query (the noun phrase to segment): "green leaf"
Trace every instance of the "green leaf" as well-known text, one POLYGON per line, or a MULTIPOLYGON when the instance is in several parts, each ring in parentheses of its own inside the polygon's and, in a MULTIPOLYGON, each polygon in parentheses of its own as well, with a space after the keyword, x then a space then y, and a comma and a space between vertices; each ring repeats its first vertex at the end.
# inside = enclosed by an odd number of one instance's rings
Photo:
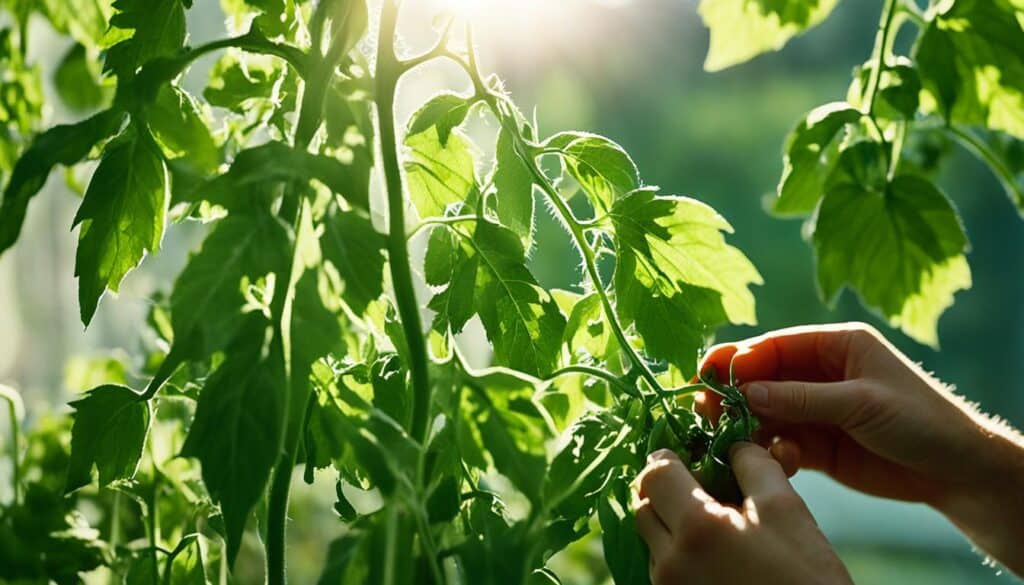
MULTIPOLYGON (((887 120, 913 120, 920 104, 921 82, 920 76, 910 60, 904 57, 896 57, 893 63, 889 63, 883 70, 878 83, 878 90, 874 107, 875 119, 883 122, 887 120)), ((855 69, 853 82, 848 91, 847 100, 852 106, 862 109, 866 106, 867 97, 864 93, 869 85, 869 81, 874 69, 874 62, 869 62, 855 69)))
POLYGON ((435 127, 441 147, 446 147, 452 130, 463 123, 475 101, 457 94, 445 92, 437 95, 424 105, 411 117, 407 137, 414 136, 435 127))
POLYGON ((406 166, 407 180, 409 194, 421 218, 442 216, 450 205, 462 202, 477 192, 476 174, 471 144, 467 138, 457 131, 451 133, 445 145, 441 143, 437 128, 433 128, 406 138, 405 143, 409 150, 406 166))
POLYGON ((110 20, 111 27, 125 31, 134 31, 132 35, 109 48, 106 57, 105 69, 123 78, 133 76, 138 68, 155 58, 173 55, 184 46, 186 35, 185 10, 181 0, 115 0, 113 6, 118 11, 110 20))
POLYGON ((427 306, 436 313, 433 325, 434 329, 443 333, 449 330, 456 334, 461 332, 476 310, 476 300, 474 292, 479 264, 479 257, 474 247, 453 231, 445 227, 438 227, 433 229, 428 240, 424 270, 427 283, 432 286, 447 286, 445 290, 437 292, 427 306))
POLYGON ((760 275, 743 253, 726 243, 723 232, 732 232, 731 226, 711 208, 690 198, 657 196, 650 190, 642 190, 620 199, 610 213, 619 251, 615 280, 618 302, 616 308, 625 323, 635 322, 650 355, 667 360, 685 373, 693 373, 697 356, 715 327, 726 320, 738 324, 752 324, 756 322, 754 297, 748 286, 762 283, 760 275), (667 322, 678 324, 671 328, 663 326, 667 322))
POLYGON ((41 190, 54 166, 58 164, 73 165, 85 158, 97 143, 115 133, 123 121, 123 114, 110 109, 76 124, 56 126, 39 135, 16 164, 3 196, 3 201, 0 205, 0 254, 11 247, 18 238, 30 200, 41 190))
POLYGON ((54 80, 58 95, 63 103, 73 110, 78 111, 85 111, 92 110, 101 106, 106 102, 112 93, 109 88, 101 85, 100 77, 101 73, 99 65, 87 52, 85 46, 76 42, 68 51, 62 59, 55 73, 54 80))
POLYGON ((858 109, 845 102, 834 102, 816 108, 807 114, 797 127, 787 137, 785 150, 783 174, 778 187, 778 197, 773 204, 773 212, 780 215, 806 215, 814 210, 824 193, 823 188, 830 169, 827 160, 830 145, 845 126, 860 120, 861 114, 858 109))
POLYGON ((817 252, 819 285, 825 299, 831 301, 846 283, 859 293, 865 304, 880 311, 890 322, 918 341, 934 346, 938 344, 936 327, 939 316, 952 303, 954 292, 971 287, 971 275, 964 254, 969 245, 956 212, 947 198, 924 178, 908 175, 897 176, 890 183, 886 180, 884 148, 875 143, 861 142, 843 152, 829 181, 814 227, 813 241, 817 252))
POLYGON ((510 583, 523 583, 525 575, 523 559, 529 554, 525 523, 511 523, 506 518, 501 504, 497 499, 482 495, 472 501, 464 520, 465 531, 470 535, 458 546, 456 550, 462 562, 461 567, 465 573, 467 582, 482 585, 506 585, 510 583))
POLYGON ((344 196, 354 189, 348 168, 335 158, 295 149, 284 143, 274 141, 238 152, 227 172, 204 183, 188 198, 193 201, 204 200, 224 207, 230 210, 248 208, 255 204, 265 202, 261 199, 272 191, 265 188, 276 183, 291 181, 307 182, 314 179, 322 183, 333 192, 344 196))
POLYGON ((88 326, 94 314, 100 298, 106 289, 116 292, 124 276, 139 264, 147 251, 154 252, 159 248, 162 239, 169 196, 169 184, 164 163, 150 137, 144 130, 131 127, 107 145, 72 225, 81 225, 74 273, 79 279, 79 298, 82 322, 88 326))
POLYGON ((520 235, 525 248, 529 249, 532 243, 534 226, 533 176, 530 170, 517 155, 512 137, 504 127, 499 133, 497 139, 493 180, 495 191, 495 212, 500 223, 520 235))
POLYGON ((246 301, 244 293, 246 283, 253 285, 270 274, 283 287, 291 262, 292 238, 289 227, 267 212, 250 214, 233 214, 219 222, 176 280, 171 296, 171 322, 174 333, 175 350, 182 358, 202 360, 227 345, 246 318, 242 311, 246 301))
POLYGON ((637 532, 637 525, 635 515, 630 507, 630 494, 626 477, 611 480, 598 500, 597 511, 602 533, 604 558, 615 583, 621 585, 650 582, 649 569, 649 551, 637 532))
POLYGON ((101 42, 107 29, 108 20, 112 12, 111 0, 41 0, 38 8, 49 20, 54 29, 61 34, 68 34, 78 42, 91 48, 97 47, 101 42))
POLYGON ((333 204, 323 220, 324 229, 319 241, 325 261, 329 262, 340 278, 341 297, 358 316, 364 314, 369 304, 381 296, 383 289, 385 253, 387 245, 386 237, 375 230, 369 217, 360 211, 342 211, 333 204))
POLYGON ((233 563, 237 555, 248 515, 262 496, 272 469, 280 454, 284 422, 283 417, 285 373, 279 342, 274 340, 272 329, 262 316, 252 313, 227 349, 225 360, 207 380, 200 395, 194 420, 181 451, 181 456, 198 458, 202 465, 202 477, 211 497, 220 504, 226 526, 229 562, 233 563))
POLYGON ((72 416, 74 420, 71 443, 71 456, 67 475, 66 492, 70 492, 91 483, 91 471, 95 465, 98 472, 100 488, 114 481, 133 477, 138 467, 149 427, 151 415, 149 403, 140 399, 140 395, 125 386, 105 385, 91 390, 82 398, 71 403, 75 411, 72 416))
POLYGON ((762 53, 779 50, 791 39, 824 20, 837 4, 837 0, 702 0, 698 10, 705 24, 710 30, 710 47, 704 66, 706 71, 718 71, 745 62, 762 53))
POLYGON ((566 320, 548 292, 541 287, 527 267, 525 253, 518 235, 510 230, 487 221, 480 221, 471 240, 479 258, 479 267, 476 273, 476 309, 494 348, 496 364, 511 367, 531 375, 546 376, 556 367, 566 320))
POLYGON ((1018 0, 947 0, 936 5, 936 15, 919 40, 917 61, 928 100, 925 110, 936 110, 953 123, 983 126, 1008 133, 1024 140, 1024 5, 1018 0))
POLYGON ((611 208, 617 198, 641 187, 641 183, 636 165, 622 147, 605 137, 585 133, 569 132, 556 135, 547 141, 545 147, 558 149, 566 165, 567 170, 580 185, 598 212, 606 212, 611 208))
POLYGON ((168 581, 169 585, 207 585, 206 573, 204 565, 204 557, 199 535, 194 536, 176 555, 173 560, 168 581))
POLYGON ((578 299, 572 307, 567 323, 564 336, 564 340, 575 360, 585 362, 589 359, 604 360, 609 354, 610 348, 619 346, 613 341, 610 329, 604 319, 604 313, 600 296, 596 293, 591 293, 578 299))
POLYGON ((269 55, 255 55, 234 50, 229 50, 212 67, 207 87, 203 90, 203 96, 211 105, 228 109, 236 113, 244 114, 253 110, 253 100, 269 100, 274 96, 276 83, 285 75, 285 65, 281 60, 269 55))
POLYGON ((539 407, 531 400, 536 391, 537 381, 514 371, 497 368, 478 372, 464 372, 463 383, 469 390, 463 394, 462 414, 476 429, 480 442, 491 459, 496 470, 511 480, 516 487, 535 504, 540 501, 541 490, 545 477, 546 460, 545 441, 551 436, 539 407))
POLYGON ((149 128, 167 158, 174 159, 187 157, 188 163, 207 173, 215 171, 219 164, 221 157, 220 150, 210 131, 210 120, 197 101, 185 91, 172 84, 164 84, 158 92, 155 101, 147 107, 146 120, 149 128))

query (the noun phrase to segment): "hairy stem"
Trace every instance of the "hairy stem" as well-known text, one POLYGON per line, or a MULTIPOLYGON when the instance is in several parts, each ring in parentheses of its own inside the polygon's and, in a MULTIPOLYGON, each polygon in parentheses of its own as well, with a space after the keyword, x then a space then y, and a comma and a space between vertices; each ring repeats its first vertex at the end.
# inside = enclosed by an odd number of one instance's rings
POLYGON ((635 389, 628 386, 621 381, 619 377, 612 373, 600 368, 578 364, 568 366, 555 371, 545 379, 550 381, 562 376, 571 375, 584 375, 604 380, 624 393, 628 395, 636 395, 637 393, 635 389))

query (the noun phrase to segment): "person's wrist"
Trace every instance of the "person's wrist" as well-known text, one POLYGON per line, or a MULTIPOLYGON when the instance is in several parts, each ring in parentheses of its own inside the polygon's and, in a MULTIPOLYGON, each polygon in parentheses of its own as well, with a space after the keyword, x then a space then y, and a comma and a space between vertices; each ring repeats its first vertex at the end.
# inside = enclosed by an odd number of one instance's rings
POLYGON ((942 490, 931 504, 957 524, 969 529, 1001 518, 1005 521, 1024 520, 1024 501, 1019 497, 1024 491, 1024 444, 1008 430, 990 428, 983 424, 978 424, 972 431, 962 455, 969 465, 961 467, 960 477, 952 477, 946 489, 942 490))

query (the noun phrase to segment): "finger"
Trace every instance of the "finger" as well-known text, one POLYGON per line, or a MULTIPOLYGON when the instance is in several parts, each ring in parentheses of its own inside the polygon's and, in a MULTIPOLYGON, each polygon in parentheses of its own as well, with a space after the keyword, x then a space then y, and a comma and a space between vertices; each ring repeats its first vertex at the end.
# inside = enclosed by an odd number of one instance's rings
POLYGON ((651 506, 649 500, 643 500, 636 510, 635 514, 638 532, 647 544, 652 553, 652 557, 659 556, 666 553, 671 547, 672 538, 668 529, 660 519, 651 506))
POLYGON ((685 517, 692 508, 694 491, 699 489, 699 485, 674 452, 664 449, 653 452, 648 458, 648 465, 637 477, 638 494, 641 500, 646 499, 665 526, 670 528, 682 525, 685 517))
POLYGON ((758 381, 745 385, 742 389, 753 412, 760 416, 787 423, 825 423, 846 427, 859 423, 858 414, 863 411, 863 382, 858 379, 840 382, 820 383, 787 381, 783 382, 758 381))
POLYGON ((768 451, 781 466, 787 477, 793 477, 800 468, 801 458, 800 447, 796 442, 779 438, 770 444, 768 451))
POLYGON ((761 499, 769 498, 780 494, 794 491, 780 463, 775 460, 767 450, 752 443, 744 442, 737 442, 730 450, 730 464, 743 494, 756 502, 761 499))
POLYGON ((744 342, 740 350, 733 356, 731 365, 737 378, 742 381, 792 379, 822 382, 844 380, 847 376, 848 357, 876 336, 868 326, 856 323, 842 324, 806 326, 774 331, 744 342))

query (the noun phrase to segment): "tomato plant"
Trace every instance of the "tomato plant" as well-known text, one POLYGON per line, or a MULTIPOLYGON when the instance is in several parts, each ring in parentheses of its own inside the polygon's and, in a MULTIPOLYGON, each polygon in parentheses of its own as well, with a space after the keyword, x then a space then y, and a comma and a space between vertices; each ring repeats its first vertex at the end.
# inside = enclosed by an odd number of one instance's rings
MULTIPOLYGON (((647 186, 626 150, 608 138, 580 131, 545 135, 516 105, 498 76, 481 72, 470 25, 442 15, 434 48, 410 56, 397 41, 400 2, 352 0, 223 0, 232 36, 196 46, 187 45, 186 0, 6 0, 14 27, 0 34, 4 64, 0 169, 9 171, 0 209, 0 252, 14 246, 31 202, 55 168, 97 162, 73 223, 79 238, 75 265, 82 322, 88 327, 107 292, 161 246, 165 232, 187 222, 200 225, 206 236, 174 283, 155 294, 146 323, 152 339, 138 381, 114 374, 73 402, 71 419, 48 419, 22 434, 18 394, 4 390, 14 422, 14 496, 0 522, 0 576, 16 581, 72 583, 100 566, 129 583, 228 582, 244 540, 263 542, 268 583, 284 583, 289 501, 294 470, 337 482, 334 511, 347 528, 329 547, 322 583, 558 583, 550 557, 600 525, 608 570, 618 583, 646 582, 647 552, 634 531, 629 484, 653 448, 678 451, 715 495, 732 501, 740 498, 727 463, 728 446, 757 428, 734 381, 697 371, 698 358, 721 323, 754 324, 755 267, 725 239, 732 227, 707 204, 647 186), (84 115, 81 122, 43 129, 39 68, 26 61, 27 20, 36 13, 75 42, 54 74, 61 99, 84 115), (559 220, 579 256, 580 292, 545 289, 529 270, 538 202, 559 220), (473 89, 430 96, 408 121, 395 118, 395 99, 408 72, 439 59, 455 63, 473 89), (480 322, 493 354, 493 368, 472 368, 456 338, 471 321, 480 322), (201 98, 178 83, 196 58, 218 55, 201 98), (699 389, 721 394, 725 414, 713 424, 694 413, 691 396, 699 389), (490 128, 493 156, 484 160, 467 127, 481 121, 490 128)), ((886 1, 873 58, 856 72, 848 100, 813 110, 790 137, 776 212, 812 215, 822 290, 830 298, 847 281, 893 322, 922 341, 935 342, 934 324, 955 291, 969 285, 965 236, 952 206, 926 176, 933 166, 916 134, 948 132, 990 161, 1020 204, 1015 170, 987 138, 1021 137, 1021 13, 1020 2, 944 1, 922 12, 911 2, 886 1), (910 59, 892 55, 894 32, 907 21, 921 29, 910 59), (859 254, 864 229, 876 234, 877 254, 859 254), (990 131, 983 140, 964 124, 990 131)), ((781 44, 825 18, 836 2, 703 0, 700 10, 712 32, 708 69, 730 66, 781 44)))

